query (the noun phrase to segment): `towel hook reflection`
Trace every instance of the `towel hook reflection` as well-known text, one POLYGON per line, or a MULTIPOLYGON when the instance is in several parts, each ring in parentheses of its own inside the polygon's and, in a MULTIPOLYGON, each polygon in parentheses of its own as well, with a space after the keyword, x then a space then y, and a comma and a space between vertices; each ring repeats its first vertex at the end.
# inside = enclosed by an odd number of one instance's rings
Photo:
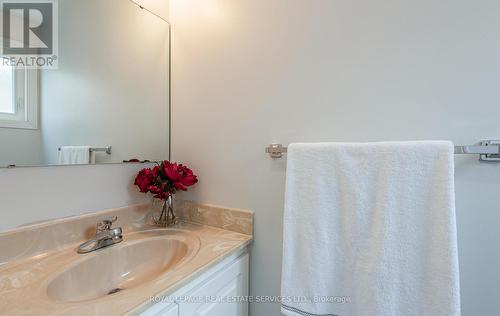
MULTIPOLYGON (((111 155, 112 151, 112 146, 107 146, 105 147, 92 147, 90 148, 90 152, 104 152, 109 155, 111 155)), ((59 152, 61 149, 61 147, 59 147, 58 150, 59 152)))

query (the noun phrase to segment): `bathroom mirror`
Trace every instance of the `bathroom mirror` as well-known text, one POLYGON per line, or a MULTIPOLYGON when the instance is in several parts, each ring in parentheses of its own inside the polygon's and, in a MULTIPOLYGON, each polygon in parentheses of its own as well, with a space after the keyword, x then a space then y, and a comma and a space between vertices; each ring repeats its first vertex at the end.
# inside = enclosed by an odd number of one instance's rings
POLYGON ((166 21, 129 0, 58 0, 57 4, 58 44, 57 69, 14 69, 8 66, 0 66, 0 166, 32 166, 43 165, 121 163, 132 160, 161 160, 169 158, 169 57, 169 25, 166 21), (82 151, 88 150, 88 155, 82 155, 82 151))

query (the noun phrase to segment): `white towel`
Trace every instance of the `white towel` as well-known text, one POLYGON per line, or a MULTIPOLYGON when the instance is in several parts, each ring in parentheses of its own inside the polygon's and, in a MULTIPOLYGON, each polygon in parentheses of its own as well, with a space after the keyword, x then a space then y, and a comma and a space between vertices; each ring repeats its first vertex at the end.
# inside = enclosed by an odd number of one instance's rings
POLYGON ((59 164, 92 164, 95 156, 91 152, 91 146, 64 146, 59 149, 59 164))
POLYGON ((284 244, 282 274, 282 314, 287 315, 393 316, 460 315, 459 277, 455 217, 453 144, 443 141, 413 142, 291 144, 288 153, 286 198, 284 220, 284 244))

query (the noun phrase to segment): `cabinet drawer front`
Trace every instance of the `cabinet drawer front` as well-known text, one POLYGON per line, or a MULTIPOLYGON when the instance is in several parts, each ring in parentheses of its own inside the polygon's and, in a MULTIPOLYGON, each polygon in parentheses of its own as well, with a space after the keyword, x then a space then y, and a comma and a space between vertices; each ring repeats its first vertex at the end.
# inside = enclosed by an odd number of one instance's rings
POLYGON ((157 303, 152 307, 145 311, 140 314, 140 316, 179 316, 179 306, 175 303, 164 304, 162 303, 157 303))
POLYGON ((248 295, 248 254, 244 254, 229 266, 222 268, 222 270, 217 272, 199 285, 196 289, 186 294, 187 301, 179 303, 180 316, 246 316, 248 313, 248 302, 238 301, 237 299, 248 295))

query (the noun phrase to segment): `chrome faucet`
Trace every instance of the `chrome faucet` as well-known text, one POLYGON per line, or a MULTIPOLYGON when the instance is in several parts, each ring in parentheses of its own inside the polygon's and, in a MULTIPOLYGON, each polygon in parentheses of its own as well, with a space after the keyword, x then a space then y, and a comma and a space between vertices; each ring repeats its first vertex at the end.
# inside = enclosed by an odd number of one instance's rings
POLYGON ((115 217, 103 220, 97 224, 96 233, 94 237, 80 245, 77 252, 81 254, 88 253, 120 242, 123 240, 122 235, 122 230, 121 227, 111 228, 112 225, 117 219, 116 215, 115 217))

